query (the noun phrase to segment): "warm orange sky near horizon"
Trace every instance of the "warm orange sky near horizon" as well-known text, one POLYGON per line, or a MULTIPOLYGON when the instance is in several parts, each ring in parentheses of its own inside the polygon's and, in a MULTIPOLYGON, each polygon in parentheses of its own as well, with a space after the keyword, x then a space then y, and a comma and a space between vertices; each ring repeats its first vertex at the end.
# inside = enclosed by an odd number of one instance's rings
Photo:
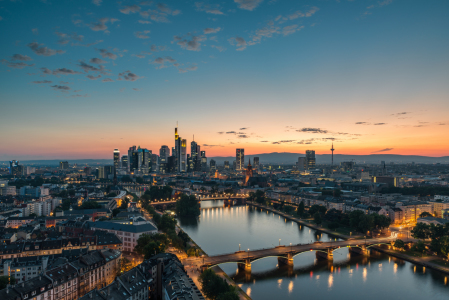
POLYGON ((3 34, 0 50, 0 161, 44 159, 109 159, 117 147, 123 156, 134 144, 158 154, 161 145, 174 146, 174 128, 179 121, 179 135, 188 141, 188 154, 193 136, 207 156, 235 156, 235 148, 244 148, 247 155, 277 152, 303 153, 309 149, 328 155, 333 141, 336 154, 362 155, 377 154, 419 155, 437 157, 449 154, 449 1, 396 0, 336 1, 209 1, 215 10, 202 9, 193 1, 170 1, 164 4, 137 1, 135 5, 111 1, 60 1, 3 1, 0 11, 0 30, 3 34))

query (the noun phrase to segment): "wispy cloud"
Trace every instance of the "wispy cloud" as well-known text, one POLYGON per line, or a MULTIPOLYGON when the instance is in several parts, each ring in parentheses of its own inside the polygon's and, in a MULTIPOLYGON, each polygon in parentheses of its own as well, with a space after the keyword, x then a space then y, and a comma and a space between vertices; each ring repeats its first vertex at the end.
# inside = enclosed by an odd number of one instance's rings
POLYGON ((211 14, 219 15, 223 15, 222 9, 220 5, 216 4, 210 4, 202 2, 195 2, 195 6, 197 11, 200 11, 205 12, 211 14))
POLYGON ((45 56, 52 56, 58 54, 62 54, 66 52, 63 50, 54 50, 47 47, 44 47, 43 44, 40 44, 36 42, 32 42, 27 45, 35 54, 45 56))
POLYGON ((392 150, 395 148, 386 148, 376 151, 375 151, 371 153, 376 153, 387 152, 392 150))
POLYGON ((263 1, 264 0, 234 0, 235 3, 237 3, 239 8, 242 9, 251 11, 258 7, 263 1))

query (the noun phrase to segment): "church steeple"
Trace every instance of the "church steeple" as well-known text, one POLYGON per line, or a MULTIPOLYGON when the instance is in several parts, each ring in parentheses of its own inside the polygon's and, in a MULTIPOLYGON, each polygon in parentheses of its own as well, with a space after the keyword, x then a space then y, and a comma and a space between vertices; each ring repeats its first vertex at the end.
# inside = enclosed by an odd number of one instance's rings
POLYGON ((251 166, 250 160, 249 158, 248 166, 251 166))

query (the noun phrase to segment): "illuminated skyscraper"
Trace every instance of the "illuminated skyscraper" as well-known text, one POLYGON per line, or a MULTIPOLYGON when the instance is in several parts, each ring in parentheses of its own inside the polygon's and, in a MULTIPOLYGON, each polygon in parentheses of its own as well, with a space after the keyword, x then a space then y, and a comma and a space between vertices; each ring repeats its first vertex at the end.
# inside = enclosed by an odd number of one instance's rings
POLYGON ((187 160, 186 156, 187 152, 186 147, 187 142, 186 139, 182 139, 181 142, 179 161, 179 172, 184 173, 186 172, 187 168, 187 160))
POLYGON ((118 149, 114 149, 113 154, 113 164, 115 168, 116 171, 120 166, 120 151, 118 149))
POLYGON ((127 170, 128 166, 128 157, 127 155, 123 155, 121 158, 121 168, 125 170, 127 170))
POLYGON ((159 162, 162 163, 166 163, 168 162, 168 158, 170 155, 170 150, 168 146, 164 145, 160 148, 159 158, 159 162))
POLYGON ((201 151, 201 170, 202 172, 206 172, 207 170, 207 160, 206 153, 205 151, 201 151))
POLYGON ((314 169, 316 165, 315 152, 314 150, 306 150, 306 168, 309 169, 314 169))
POLYGON ((245 169, 244 162, 244 149, 239 149, 241 148, 237 149, 236 150, 236 169, 237 171, 241 171, 245 169))
POLYGON ((190 160, 189 171, 197 171, 197 167, 198 155, 198 147, 197 143, 193 140, 191 143, 190 160))
POLYGON ((19 161, 13 160, 11 161, 10 162, 10 168, 9 166, 10 175, 17 176, 21 176, 23 172, 23 166, 19 165, 19 161))

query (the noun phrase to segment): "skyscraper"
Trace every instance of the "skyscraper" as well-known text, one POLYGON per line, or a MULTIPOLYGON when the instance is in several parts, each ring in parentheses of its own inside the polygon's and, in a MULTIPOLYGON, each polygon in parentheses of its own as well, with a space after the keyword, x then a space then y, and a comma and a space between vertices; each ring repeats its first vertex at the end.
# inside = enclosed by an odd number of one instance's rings
POLYGON ((127 155, 123 155, 121 158, 121 168, 125 170, 127 170, 128 166, 128 157, 127 155))
POLYGON ((254 157, 253 160, 254 169, 257 171, 259 170, 259 157, 254 157))
POLYGON ((133 146, 129 148, 128 153, 128 158, 127 163, 128 161, 127 168, 127 172, 130 173, 132 172, 132 165, 133 167, 136 163, 132 160, 136 157, 133 156, 133 152, 136 151, 136 146, 133 146))
POLYGON ((21 176, 23 172, 23 166, 19 165, 19 161, 13 160, 11 162, 10 160, 10 165, 9 169, 10 175, 17 176, 21 176))
POLYGON ((191 143, 190 157, 189 170, 189 171, 194 172, 192 171, 197 171, 197 167, 196 166, 198 158, 198 147, 197 143, 193 140, 191 143))
POLYGON ((187 162, 186 153, 187 151, 186 146, 187 142, 186 139, 181 139, 181 143, 179 161, 179 172, 184 173, 186 172, 187 168, 187 162))
POLYGON ((120 151, 118 149, 114 149, 113 154, 113 164, 115 168, 116 171, 120 166, 120 151))
POLYGON ((159 163, 167 163, 168 158, 170 155, 170 150, 168 146, 164 145, 160 147, 159 154, 159 163))
POLYGON ((69 163, 66 161, 61 161, 60 164, 60 169, 63 170, 68 169, 69 167, 69 163))
POLYGON ((304 171, 306 167, 305 157, 298 157, 298 162, 296 164, 297 171, 304 171))
POLYGON ((215 173, 216 169, 216 161, 212 159, 210 161, 210 173, 213 174, 215 173))
POLYGON ((315 153, 315 151, 313 150, 306 150, 306 168, 309 169, 314 169, 316 164, 315 153))
POLYGON ((229 161, 224 161, 224 168, 225 170, 229 170, 230 166, 229 161))
POLYGON ((244 164, 244 149, 239 148, 237 149, 236 150, 236 169, 237 171, 241 171, 245 169, 244 164))
POLYGON ((207 170, 207 160, 206 153, 205 151, 201 151, 201 170, 202 172, 206 172, 207 170))

